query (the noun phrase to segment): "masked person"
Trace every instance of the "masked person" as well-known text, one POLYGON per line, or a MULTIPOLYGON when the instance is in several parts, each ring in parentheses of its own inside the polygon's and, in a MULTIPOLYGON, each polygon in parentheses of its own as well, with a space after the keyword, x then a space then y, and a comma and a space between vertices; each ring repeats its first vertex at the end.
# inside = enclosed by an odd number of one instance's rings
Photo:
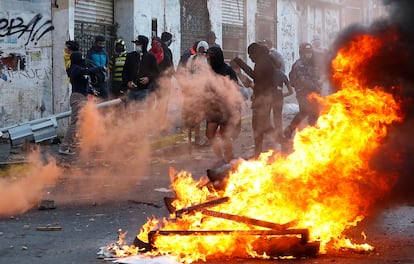
MULTIPOLYGON (((201 86, 190 86, 184 85, 181 87, 183 96, 182 119, 184 127, 188 129, 188 142, 192 144, 192 133, 194 130, 194 143, 199 146, 204 146, 208 145, 208 141, 201 136, 201 127, 204 122, 200 113, 202 113, 194 110, 199 102, 194 99, 202 96, 202 91, 200 91, 201 86)), ((190 56, 187 63, 188 72, 194 79, 203 74, 205 70, 209 69, 208 63, 206 55, 208 48, 208 43, 205 41, 199 41, 195 49, 196 53, 190 56)))
POLYGON ((150 93, 154 91, 155 87, 155 83, 160 73, 155 56, 147 51, 149 40, 146 36, 140 35, 132 41, 135 45, 135 51, 129 52, 127 55, 122 74, 122 79, 128 90, 128 100, 137 101, 144 101, 150 93))
POLYGON ((97 73, 106 71, 105 67, 97 66, 99 67, 90 68, 86 67, 85 62, 80 51, 73 51, 70 57, 71 66, 67 69, 67 73, 70 79, 72 86, 72 92, 70 98, 70 105, 71 109, 70 122, 63 139, 61 144, 59 148, 59 153, 67 155, 72 155, 76 153, 73 150, 77 127, 77 123, 79 118, 79 112, 86 102, 89 89, 89 79, 87 76, 97 73))
POLYGON ((124 95, 126 91, 126 87, 122 80, 122 73, 123 69, 126 59, 127 52, 126 51, 126 45, 124 39, 117 39, 114 44, 114 54, 111 59, 109 64, 110 66, 110 71, 112 72, 111 76, 112 78, 110 91, 113 98, 116 98, 124 95))
POLYGON ((219 162, 229 163, 234 158, 233 149, 233 142, 239 135, 241 127, 241 106, 243 99, 237 84, 237 75, 229 65, 225 63, 222 48, 214 46, 207 49, 207 59, 214 73, 223 78, 231 79, 231 83, 218 80, 211 84, 207 92, 207 96, 208 100, 206 106, 205 112, 206 122, 206 136, 211 144, 213 151, 219 159, 219 162), (218 133, 221 137, 221 143, 217 137, 218 133), (225 86, 219 86, 225 84, 225 86))
POLYGON ((255 64, 252 70, 247 64, 237 57, 233 59, 233 62, 237 64, 251 79, 252 77, 254 83, 251 109, 252 107, 252 123, 254 142, 255 143, 253 158, 258 158, 263 149, 263 142, 265 134, 270 126, 270 115, 272 103, 272 94, 276 86, 277 86, 275 72, 275 67, 272 59, 269 54, 269 50, 264 46, 257 43, 251 43, 248 48, 248 53, 250 58, 255 64))
POLYGON ((309 94, 315 93, 320 94, 321 86, 319 73, 315 63, 312 45, 309 43, 301 43, 299 49, 299 53, 300 57, 292 66, 289 76, 290 81, 295 90, 297 99, 299 106, 299 111, 295 116, 289 125, 285 128, 284 133, 285 138, 290 138, 292 134, 302 121, 307 117, 309 125, 313 125, 316 123, 319 113, 319 107, 316 101, 309 98, 309 94))
POLYGON ((109 62, 109 58, 105 48, 105 36, 96 36, 94 44, 87 52, 86 57, 87 60, 91 61, 93 66, 105 67, 107 70, 103 79, 99 78, 99 80, 93 80, 91 83, 96 92, 96 95, 101 98, 106 99, 109 97, 109 89, 108 82, 110 75, 108 66, 109 62))

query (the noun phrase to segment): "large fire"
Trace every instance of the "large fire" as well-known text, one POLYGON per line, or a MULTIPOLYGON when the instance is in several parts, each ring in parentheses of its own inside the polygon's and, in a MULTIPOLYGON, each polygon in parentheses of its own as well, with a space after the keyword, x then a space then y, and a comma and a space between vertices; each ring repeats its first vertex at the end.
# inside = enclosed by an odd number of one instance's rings
MULTIPOLYGON (((309 241, 320 241, 320 253, 329 249, 350 248, 361 250, 373 250, 369 244, 356 244, 345 237, 343 233, 347 228, 355 226, 366 216, 371 205, 391 189, 396 180, 396 175, 385 175, 371 168, 370 161, 385 139, 392 123, 401 121, 399 105, 389 93, 382 91, 381 87, 365 87, 364 77, 359 74, 361 65, 380 49, 384 41, 369 35, 359 35, 348 46, 341 48, 332 62, 334 82, 342 84, 338 92, 325 97, 314 97, 321 103, 322 111, 315 127, 307 127, 296 134, 293 143, 293 152, 287 156, 271 152, 263 153, 258 160, 241 161, 228 177, 226 187, 220 190, 203 187, 203 179, 196 181, 185 171, 171 173, 172 182, 171 186, 177 198, 173 204, 175 208, 180 209, 222 197, 229 197, 228 201, 209 208, 215 211, 235 215, 281 224, 290 223, 290 228, 309 230, 309 241)), ((266 258, 270 254, 254 251, 256 238, 235 232, 221 235, 191 235, 157 236, 153 243, 154 250, 148 254, 175 256, 179 261, 188 262, 219 257, 241 256, 260 257, 266 258)), ((265 228, 205 215, 200 210, 179 216, 171 214, 169 219, 151 219, 142 227, 138 238, 148 243, 148 233, 153 230, 269 230, 265 228)), ((120 257, 138 253, 137 248, 125 246, 116 251, 120 257)))

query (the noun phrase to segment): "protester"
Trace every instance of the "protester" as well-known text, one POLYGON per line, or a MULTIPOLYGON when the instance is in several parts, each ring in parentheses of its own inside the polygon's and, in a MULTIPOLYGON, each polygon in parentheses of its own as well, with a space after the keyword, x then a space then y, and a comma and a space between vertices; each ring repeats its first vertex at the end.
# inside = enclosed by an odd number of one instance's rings
POLYGON ((207 49, 207 58, 212 69, 215 73, 231 80, 231 84, 229 85, 225 82, 217 80, 216 83, 212 83, 208 90, 210 96, 206 108, 206 119, 207 123, 206 130, 206 135, 212 147, 213 151, 219 159, 219 163, 228 163, 234 158, 233 147, 233 142, 239 135, 241 128, 241 108, 242 96, 239 92, 237 84, 237 77, 235 72, 229 65, 225 63, 222 48, 214 46, 207 49), (226 83, 226 87, 220 87, 218 86, 226 83), (221 138, 221 143, 218 138, 218 133, 221 138))
POLYGON ((321 85, 319 73, 315 64, 312 45, 309 43, 301 43, 299 49, 300 58, 293 64, 289 76, 290 81, 296 92, 296 96, 299 106, 299 111, 284 131, 285 138, 290 138, 303 119, 308 118, 308 124, 313 126, 316 122, 319 114, 319 107, 316 101, 309 98, 309 94, 315 93, 320 94, 321 85))
POLYGON ((86 58, 94 63, 92 64, 95 66, 105 67, 107 69, 106 74, 103 80, 92 81, 92 85, 95 90, 97 96, 103 99, 107 99, 109 96, 109 90, 108 81, 110 76, 109 67, 108 69, 109 60, 107 52, 105 48, 105 37, 98 35, 95 39, 94 45, 87 51, 86 58))
POLYGON ((153 54, 155 56, 158 66, 164 59, 164 51, 161 45, 161 39, 158 37, 154 37, 152 38, 151 47, 149 53, 153 54))
POLYGON ((160 78, 157 86, 156 93, 156 104, 157 112, 159 116, 159 121, 161 133, 168 133, 169 122, 168 115, 168 109, 170 97, 171 89, 171 77, 175 71, 173 63, 173 56, 171 51, 168 46, 172 43, 172 35, 168 32, 163 32, 160 38, 156 37, 152 39, 156 41, 157 46, 161 47, 163 58, 158 64, 160 72, 160 78))
POLYGON ((149 40, 146 36, 140 35, 132 41, 135 45, 135 51, 130 52, 127 54, 125 63, 122 74, 123 81, 128 90, 128 100, 143 101, 150 93, 154 91, 156 79, 158 78, 160 72, 158 66, 155 56, 147 51, 149 40))
POLYGON ((184 51, 180 58, 177 69, 178 70, 185 68, 187 63, 189 59, 192 55, 196 54, 196 48, 199 42, 199 40, 198 40, 194 42, 192 46, 184 51))
POLYGON ((75 51, 79 51, 79 44, 75 41, 69 40, 65 42, 64 55, 64 59, 65 67, 66 71, 70 66, 70 55, 75 51))
MULTIPOLYGON (((204 120, 202 115, 194 112, 194 108, 197 108, 192 104, 196 104, 199 102, 195 98, 202 96, 202 92, 198 86, 187 86, 183 85, 182 88, 183 100, 182 119, 184 128, 188 128, 188 139, 191 144, 192 140, 192 133, 194 130, 194 143, 199 146, 204 146, 208 144, 208 141, 201 136, 201 127, 204 120)), ((194 78, 197 78, 197 75, 203 74, 203 70, 209 69, 205 65, 208 65, 206 54, 208 49, 208 45, 206 41, 200 41, 197 45, 195 54, 191 55, 188 61, 187 66, 189 74, 194 78)))
POLYGON ((122 73, 126 58, 127 53, 126 48, 126 42, 122 39, 117 39, 114 43, 114 53, 109 63, 110 66, 111 78, 112 76, 110 92, 112 98, 117 98, 123 96, 126 92, 126 87, 122 80, 122 73))
POLYGON ((254 140, 254 144, 255 144, 253 157, 257 158, 263 150, 263 141, 266 132, 270 126, 270 114, 272 102, 272 91, 276 88, 275 69, 272 59, 269 54, 269 50, 264 46, 257 43, 253 43, 249 45, 248 50, 249 57, 255 65, 253 70, 243 61, 237 57, 232 60, 251 78, 253 79, 254 85, 252 99, 252 124, 254 140))
POLYGON ((172 41, 172 34, 168 32, 163 32, 161 35, 161 46, 163 50, 164 55, 164 59, 163 60, 159 65, 160 71, 165 74, 170 75, 174 72, 174 68, 173 57, 171 49, 168 47, 171 45, 172 41))
POLYGON ((87 101, 88 90, 89 84, 89 79, 85 76, 100 72, 108 71, 105 67, 97 66, 99 67, 89 68, 85 66, 85 62, 80 51, 73 51, 70 57, 70 61, 71 65, 67 71, 69 78, 72 85, 72 93, 70 97, 70 105, 71 109, 70 122, 59 148, 59 153, 67 155, 72 155, 76 153, 73 150, 77 127, 77 123, 79 118, 79 113, 81 109, 87 101))

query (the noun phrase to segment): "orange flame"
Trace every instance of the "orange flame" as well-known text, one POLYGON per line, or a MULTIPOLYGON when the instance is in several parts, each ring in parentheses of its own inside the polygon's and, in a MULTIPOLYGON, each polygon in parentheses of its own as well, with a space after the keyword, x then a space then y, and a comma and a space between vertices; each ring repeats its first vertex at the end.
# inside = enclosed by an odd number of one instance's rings
MULTIPOLYGON (((236 169, 230 173, 225 190, 215 191, 204 187, 187 172, 172 173, 172 187, 178 199, 174 204, 177 209, 205 202, 218 197, 230 197, 229 202, 215 206, 214 211, 244 216, 270 222, 283 224, 294 221, 294 228, 305 228, 310 231, 310 241, 319 241, 321 253, 331 247, 335 249, 343 247, 361 250, 373 250, 369 244, 356 245, 342 235, 347 228, 354 226, 366 216, 370 205, 392 188, 397 176, 381 174, 370 167, 370 160, 381 145, 388 132, 390 124, 401 121, 399 106, 391 95, 382 91, 379 87, 372 88, 364 87, 364 78, 359 73, 359 66, 381 47, 383 41, 366 34, 355 39, 351 45, 340 50, 332 63, 334 80, 341 84, 341 90, 324 98, 315 96, 322 106, 321 114, 315 127, 308 127, 297 133, 294 139, 294 151, 286 157, 270 152, 262 154, 259 159, 252 161, 240 161, 236 169)), ((189 262, 215 257, 240 255, 243 251, 247 256, 265 258, 269 254, 252 251, 253 238, 234 235, 202 236, 179 236, 159 236, 155 241, 155 251, 151 254, 166 254, 176 256, 180 261, 189 262)), ((241 230, 264 229, 241 223, 207 216, 198 213, 186 214, 176 219, 150 219, 142 228, 138 238, 146 241, 149 230, 241 230)))

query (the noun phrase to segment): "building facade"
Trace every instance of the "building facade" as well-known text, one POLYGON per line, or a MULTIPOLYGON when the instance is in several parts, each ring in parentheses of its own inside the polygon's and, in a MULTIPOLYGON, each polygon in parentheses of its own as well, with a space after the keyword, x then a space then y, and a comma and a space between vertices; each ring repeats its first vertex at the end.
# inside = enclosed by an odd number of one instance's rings
POLYGON ((326 47, 334 40, 337 33, 349 24, 356 22, 367 24, 386 13, 379 0, 188 0, 6 0, 0 0, 0 77, 0 127, 7 126, 63 112, 69 110, 69 100, 70 92, 63 60, 64 41, 71 39, 79 42, 84 53, 92 44, 96 35, 104 35, 107 40, 107 49, 111 54, 113 42, 116 38, 122 38, 126 41, 129 52, 135 48, 131 42, 137 35, 160 36, 164 30, 173 34, 172 52, 176 66, 182 53, 193 44, 195 40, 204 39, 207 32, 214 31, 223 50, 227 61, 238 56, 249 62, 246 50, 248 45, 258 40, 269 39, 285 58, 287 70, 298 56, 298 46, 300 42, 311 41, 314 36, 319 36, 326 47))

